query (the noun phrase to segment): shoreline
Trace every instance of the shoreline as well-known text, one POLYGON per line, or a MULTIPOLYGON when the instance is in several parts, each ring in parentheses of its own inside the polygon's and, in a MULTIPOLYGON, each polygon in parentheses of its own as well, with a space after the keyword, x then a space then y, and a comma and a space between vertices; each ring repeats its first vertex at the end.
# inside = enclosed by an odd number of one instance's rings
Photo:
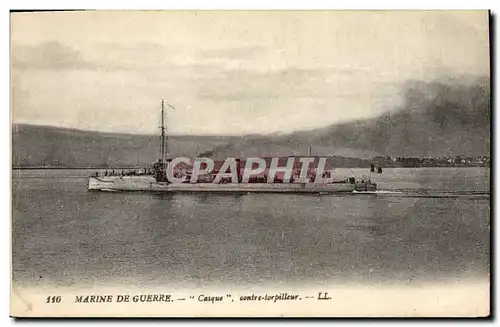
MULTIPOLYGON (((138 167, 122 167, 119 166, 115 167, 12 167, 11 170, 132 170, 145 169, 142 166, 138 167)), ((491 166, 469 165, 449 165, 445 166, 410 166, 406 167, 402 166, 381 166, 385 169, 402 168, 414 169, 417 168, 491 168, 491 166)), ((359 169, 365 169, 370 167, 358 167, 342 166, 338 166, 340 167, 335 167, 336 169, 340 168, 359 169)))

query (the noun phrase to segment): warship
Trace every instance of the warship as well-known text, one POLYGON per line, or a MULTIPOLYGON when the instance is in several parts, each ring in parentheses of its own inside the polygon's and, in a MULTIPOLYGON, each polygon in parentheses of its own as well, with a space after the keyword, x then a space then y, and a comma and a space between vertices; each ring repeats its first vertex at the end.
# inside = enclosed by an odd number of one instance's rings
POLYGON ((161 145, 160 152, 161 158, 155 163, 139 170, 119 173, 111 172, 101 173, 97 172, 88 177, 87 187, 89 191, 117 191, 121 192, 130 191, 157 192, 212 192, 235 193, 321 193, 374 192, 377 188, 377 184, 371 181, 371 172, 382 173, 382 168, 371 165, 370 176, 360 180, 350 176, 339 178, 332 178, 331 171, 324 170, 324 165, 327 158, 315 157, 288 157, 287 161, 292 166, 282 167, 277 167, 280 158, 273 158, 269 167, 263 158, 227 158, 219 169, 213 169, 214 164, 211 158, 196 158, 192 164, 190 158, 167 158, 167 137, 165 121, 165 102, 162 98, 161 107, 161 145), (311 162, 318 162, 317 167, 309 168, 311 162), (297 162, 301 163, 300 173, 298 170, 297 162), (256 170, 255 163, 260 164, 256 170), (226 172, 229 167, 231 172, 226 172))

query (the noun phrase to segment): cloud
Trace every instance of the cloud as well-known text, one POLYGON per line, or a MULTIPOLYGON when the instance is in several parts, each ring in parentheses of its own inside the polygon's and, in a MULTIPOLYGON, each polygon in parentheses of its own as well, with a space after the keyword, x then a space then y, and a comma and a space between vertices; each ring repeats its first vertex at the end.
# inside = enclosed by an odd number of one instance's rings
POLYGON ((77 50, 70 46, 57 41, 49 41, 34 45, 26 45, 12 44, 12 65, 13 69, 28 69, 51 70, 55 71, 62 70, 95 70, 104 71, 154 69, 171 63, 168 59, 168 50, 160 44, 151 42, 142 42, 131 45, 124 45, 111 42, 99 43, 86 51, 77 50))
POLYGON ((370 72, 370 78, 366 78, 368 71, 363 68, 333 67, 321 69, 291 67, 286 69, 272 70, 266 72, 247 70, 227 70, 219 76, 212 79, 210 83, 201 83, 193 82, 197 87, 197 97, 213 101, 234 101, 252 99, 300 98, 321 99, 329 100, 343 98, 371 97, 376 100, 387 96, 387 92, 391 92, 394 98, 394 89, 398 83, 377 72, 370 72))
MULTIPOLYGON (((314 128, 361 117, 370 117, 399 106, 402 96, 399 86, 410 77, 428 81, 426 61, 403 57, 398 61, 389 55, 382 57, 356 57, 355 48, 347 58, 312 45, 285 49, 280 43, 273 46, 247 46, 247 40, 243 38, 244 43, 223 45, 203 42, 192 45, 175 43, 175 37, 155 40, 111 41, 80 40, 77 44, 70 40, 49 41, 29 46, 16 44, 12 46, 13 86, 15 117, 20 122, 41 122, 48 124, 59 122, 61 126, 77 126, 85 129, 150 132, 157 129, 158 99, 165 98, 181 109, 170 113, 169 120, 177 122, 169 129, 177 133, 215 133, 226 130, 230 133, 262 133, 314 128)), ((363 53, 371 53, 363 48, 363 53)))
POLYGON ((246 47, 222 48, 212 49, 208 49, 200 51, 199 56, 200 58, 213 59, 221 59, 246 60, 255 58, 255 57, 264 53, 269 50, 265 47, 259 46, 250 46, 246 47))
POLYGON ((12 44, 12 65, 14 69, 85 69, 92 68, 94 65, 84 59, 81 52, 59 42, 54 41, 51 41, 32 46, 20 45, 12 44))

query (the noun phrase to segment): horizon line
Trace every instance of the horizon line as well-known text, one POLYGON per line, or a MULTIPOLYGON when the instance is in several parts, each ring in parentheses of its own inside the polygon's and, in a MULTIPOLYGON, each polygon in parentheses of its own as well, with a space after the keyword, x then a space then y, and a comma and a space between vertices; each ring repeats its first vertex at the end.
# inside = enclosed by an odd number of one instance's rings
MULTIPOLYGON (((17 125, 34 127, 47 128, 79 132, 95 133, 113 135, 125 135, 148 136, 160 136, 160 134, 157 135, 153 133, 143 133, 139 132, 135 133, 129 132, 122 132, 102 131, 90 129, 84 129, 72 127, 67 127, 51 125, 44 124, 28 123, 19 123, 11 122, 11 132, 13 132, 13 127, 17 125)), ((172 133, 167 136, 190 136, 197 137, 210 136, 233 137, 241 137, 253 135, 264 136, 268 136, 274 134, 261 134, 257 133, 251 134, 243 134, 239 135, 231 134, 184 134, 172 133)))

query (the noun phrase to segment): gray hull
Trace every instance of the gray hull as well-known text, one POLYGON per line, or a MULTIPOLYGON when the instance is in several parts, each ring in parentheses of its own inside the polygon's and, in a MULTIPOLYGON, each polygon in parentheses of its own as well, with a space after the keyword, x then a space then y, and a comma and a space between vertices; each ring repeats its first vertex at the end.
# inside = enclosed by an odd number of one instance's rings
POLYGON ((357 191, 367 191, 371 192, 376 190, 376 184, 372 183, 358 183, 354 184, 346 183, 264 183, 229 183, 225 184, 203 183, 198 183, 194 184, 186 183, 172 184, 168 183, 156 182, 152 176, 109 176, 105 177, 89 177, 88 184, 88 189, 98 191, 140 191, 163 192, 219 192, 236 193, 240 192, 263 193, 343 193, 357 191))

